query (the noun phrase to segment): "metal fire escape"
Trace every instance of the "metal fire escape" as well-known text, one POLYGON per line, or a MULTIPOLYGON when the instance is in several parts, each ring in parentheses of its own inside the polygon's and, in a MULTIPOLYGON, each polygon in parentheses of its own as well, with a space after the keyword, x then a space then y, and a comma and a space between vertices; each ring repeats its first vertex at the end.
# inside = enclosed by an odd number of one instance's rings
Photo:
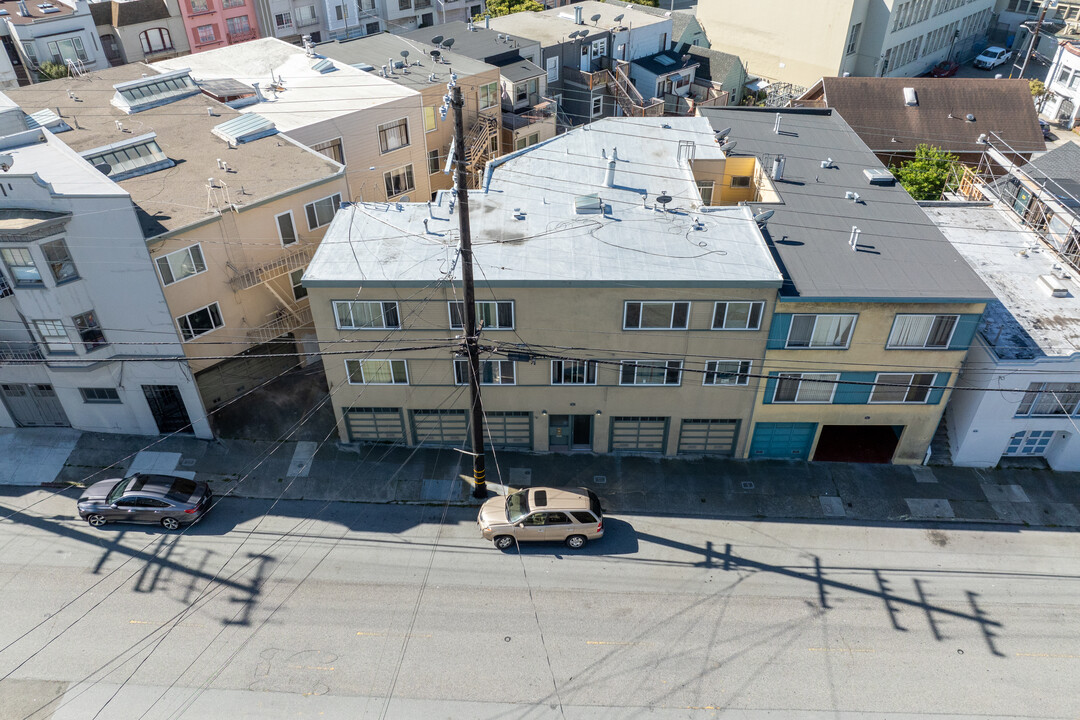
POLYGON ((285 277, 296 270, 305 268, 313 257, 316 245, 301 245, 274 259, 258 264, 238 268, 229 262, 228 266, 234 274, 229 283, 235 293, 260 285, 264 286, 277 300, 279 307, 265 323, 247 330, 248 338, 255 343, 264 343, 291 332, 313 322, 310 307, 306 300, 303 304, 284 298, 270 281, 285 277))

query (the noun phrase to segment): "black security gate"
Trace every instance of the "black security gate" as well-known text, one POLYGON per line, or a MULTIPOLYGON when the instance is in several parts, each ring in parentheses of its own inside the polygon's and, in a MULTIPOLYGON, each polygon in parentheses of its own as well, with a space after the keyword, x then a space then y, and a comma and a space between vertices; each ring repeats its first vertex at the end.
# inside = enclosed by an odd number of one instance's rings
POLYGON ((142 388, 160 433, 165 434, 180 432, 193 432, 181 395, 177 386, 167 385, 144 385, 142 388))

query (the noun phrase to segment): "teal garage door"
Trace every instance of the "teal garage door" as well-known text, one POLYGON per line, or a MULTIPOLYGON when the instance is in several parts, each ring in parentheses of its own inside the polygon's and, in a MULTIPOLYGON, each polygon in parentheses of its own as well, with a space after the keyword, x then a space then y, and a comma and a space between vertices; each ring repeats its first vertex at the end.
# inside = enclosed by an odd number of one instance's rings
POLYGON ((749 457, 753 458, 808 459, 817 428, 817 423, 766 423, 755 424, 749 457))

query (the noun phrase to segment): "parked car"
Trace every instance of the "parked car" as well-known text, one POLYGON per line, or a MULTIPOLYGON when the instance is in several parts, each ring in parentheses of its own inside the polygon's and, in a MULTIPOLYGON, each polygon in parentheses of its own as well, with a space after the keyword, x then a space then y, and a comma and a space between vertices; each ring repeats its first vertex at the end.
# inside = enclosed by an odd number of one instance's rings
POLYGON ((1051 126, 1049 122, 1045 120, 1039 119, 1039 123, 1042 134, 1045 140, 1053 140, 1051 126))
POLYGON ((956 61, 950 60, 943 60, 933 67, 930 72, 930 76, 937 78, 945 78, 954 76, 958 71, 960 66, 956 61))
POLYGON ((1006 49, 996 46, 991 46, 983 50, 981 54, 975 58, 973 64, 975 67, 989 70, 1005 63, 1010 53, 1006 49))
POLYGON ((124 478, 99 481, 85 489, 78 501, 78 514, 95 528, 114 521, 162 525, 166 529, 172 530, 199 520, 212 505, 212 493, 207 483, 174 476, 137 473, 124 478))
POLYGON ((572 549, 579 549, 589 541, 603 537, 603 512, 598 495, 585 488, 564 488, 537 487, 523 489, 503 497, 499 496, 490 499, 481 506, 477 521, 483 537, 492 541, 496 548, 504 551, 521 541, 552 541, 563 542, 572 549))

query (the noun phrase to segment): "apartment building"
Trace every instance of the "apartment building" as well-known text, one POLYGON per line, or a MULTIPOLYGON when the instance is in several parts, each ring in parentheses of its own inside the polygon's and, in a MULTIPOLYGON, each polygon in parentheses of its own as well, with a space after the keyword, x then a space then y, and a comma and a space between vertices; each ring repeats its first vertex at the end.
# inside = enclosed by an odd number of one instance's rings
POLYGON ((433 30, 423 29, 404 34, 403 38, 412 42, 433 44, 443 49, 451 46, 454 55, 467 57, 499 68, 499 87, 482 90, 487 93, 480 104, 485 107, 494 102, 500 104, 502 125, 500 146, 504 152, 521 149, 551 138, 557 133, 559 108, 557 95, 549 91, 549 84, 557 79, 557 72, 546 71, 537 63, 542 63, 539 43, 505 33, 500 33, 478 23, 449 22, 433 30))
POLYGON ((272 37, 300 46, 305 35, 314 43, 322 42, 330 38, 330 27, 327 6, 318 0, 253 0, 261 37, 272 37))
POLYGON ((19 79, 19 85, 38 81, 37 71, 42 63, 51 62, 65 66, 74 74, 107 67, 108 63, 96 33, 94 19, 85 0, 56 0, 52 2, 36 2, 24 0, 1 0, 0 5, 0 34, 10 61, 19 79))
MULTIPOLYGON (((464 103, 463 114, 468 171, 473 183, 477 183, 485 163, 500 154, 499 131, 502 113, 499 94, 500 69, 443 47, 415 41, 402 36, 382 33, 352 40, 327 43, 317 46, 317 52, 331 60, 386 77, 398 85, 419 93, 423 111, 423 145, 426 161, 422 168, 414 166, 414 171, 426 174, 430 194, 453 186, 453 177, 445 172, 448 153, 454 136, 453 117, 449 109, 444 117, 441 112, 451 72, 456 76, 456 83, 461 90, 464 103)), ((413 131, 419 136, 419 127, 413 131)))
MULTIPOLYGON (((998 26, 1009 34, 1016 34, 1020 25, 1025 22, 1038 19, 1046 2, 1042 0, 997 0, 996 11, 998 15, 998 26)), ((1059 23, 1071 28, 1073 32, 1080 31, 1080 3, 1076 0, 1055 0, 1047 8, 1045 21, 1059 23)))
MULTIPOLYGON (((483 188, 469 194, 479 316, 483 321, 481 375, 487 436, 493 446, 557 452, 575 451, 742 456, 753 412, 757 382, 781 276, 750 209, 737 204, 748 195, 739 183, 722 182, 745 174, 753 164, 724 155, 706 119, 672 117, 671 121, 605 119, 489 163, 483 188), (697 186, 704 176, 717 181, 709 202, 702 203, 697 186)), ((460 353, 462 287, 457 279, 458 226, 453 194, 441 191, 433 203, 356 203, 339 212, 304 277, 322 350, 348 351, 324 365, 343 441, 462 446, 467 443, 468 413, 467 370, 460 353)))
POLYGON ((455 22, 470 22, 486 13, 486 3, 482 0, 325 0, 330 39, 345 40, 385 32, 403 34, 419 29, 455 22))
POLYGON ((885 0, 876 4, 860 0, 769 0, 753 4, 700 2, 696 13, 713 46, 741 56, 751 74, 808 87, 824 76, 917 76, 928 72, 938 62, 949 57, 963 61, 974 56, 983 48, 996 0, 885 0))
POLYGON ((1080 39, 1059 42, 1047 78, 1046 88, 1048 92, 1041 111, 1047 116, 1053 119, 1067 129, 1076 128, 1077 117, 1080 112, 1080 39))
POLYGON ((767 378, 758 387, 748 456, 752 458, 788 458, 921 464, 952 391, 991 291, 840 115, 828 109, 705 108, 700 110, 726 144, 737 143, 728 158, 754 163, 755 174, 766 174, 772 182, 769 194, 755 192, 747 202, 760 219, 763 233, 785 278, 769 326, 766 352, 759 371, 767 378))
POLYGON ((211 438, 202 402, 184 356, 183 347, 157 279, 131 195, 40 124, 41 115, 29 116, 2 95, 0 144, 3 198, 0 214, 0 427, 68 426, 87 431, 137 434, 186 433, 211 438))
MULTIPOLYGON (((297 351, 312 334, 310 314, 300 276, 341 201, 348 196, 343 166, 281 134, 270 120, 255 113, 241 113, 204 95, 186 69, 163 74, 147 64, 131 64, 12 91, 9 96, 41 126, 56 130, 57 137, 131 197, 156 279, 167 304, 169 320, 157 330, 170 336, 178 333, 206 409, 213 408, 298 364, 297 351)), ((124 295, 132 308, 142 305, 141 294, 124 295)))
POLYGON ((253 0, 179 0, 184 24, 192 54, 251 41, 260 37, 257 17, 253 0))
POLYGON ((231 103, 242 114, 256 116, 270 122, 277 131, 347 166, 348 191, 344 199, 386 200, 427 199, 431 194, 425 144, 422 140, 424 123, 421 93, 379 73, 364 71, 270 37, 249 43, 154 64, 156 68, 174 72, 188 70, 206 95, 231 103))
POLYGON ((588 0, 563 8, 556 8, 539 12, 523 12, 491 19, 489 28, 539 42, 542 56, 534 62, 547 71, 548 94, 557 99, 562 112, 575 126, 608 116, 658 116, 664 114, 664 100, 652 95, 653 88, 638 87, 631 76, 633 62, 669 50, 672 36, 672 20, 669 16, 651 14, 634 5, 621 5, 588 0))
POLYGON ((149 62, 190 53, 190 45, 177 0, 108 0, 104 2, 94 2, 90 6, 103 51, 111 66, 132 62, 149 62))

